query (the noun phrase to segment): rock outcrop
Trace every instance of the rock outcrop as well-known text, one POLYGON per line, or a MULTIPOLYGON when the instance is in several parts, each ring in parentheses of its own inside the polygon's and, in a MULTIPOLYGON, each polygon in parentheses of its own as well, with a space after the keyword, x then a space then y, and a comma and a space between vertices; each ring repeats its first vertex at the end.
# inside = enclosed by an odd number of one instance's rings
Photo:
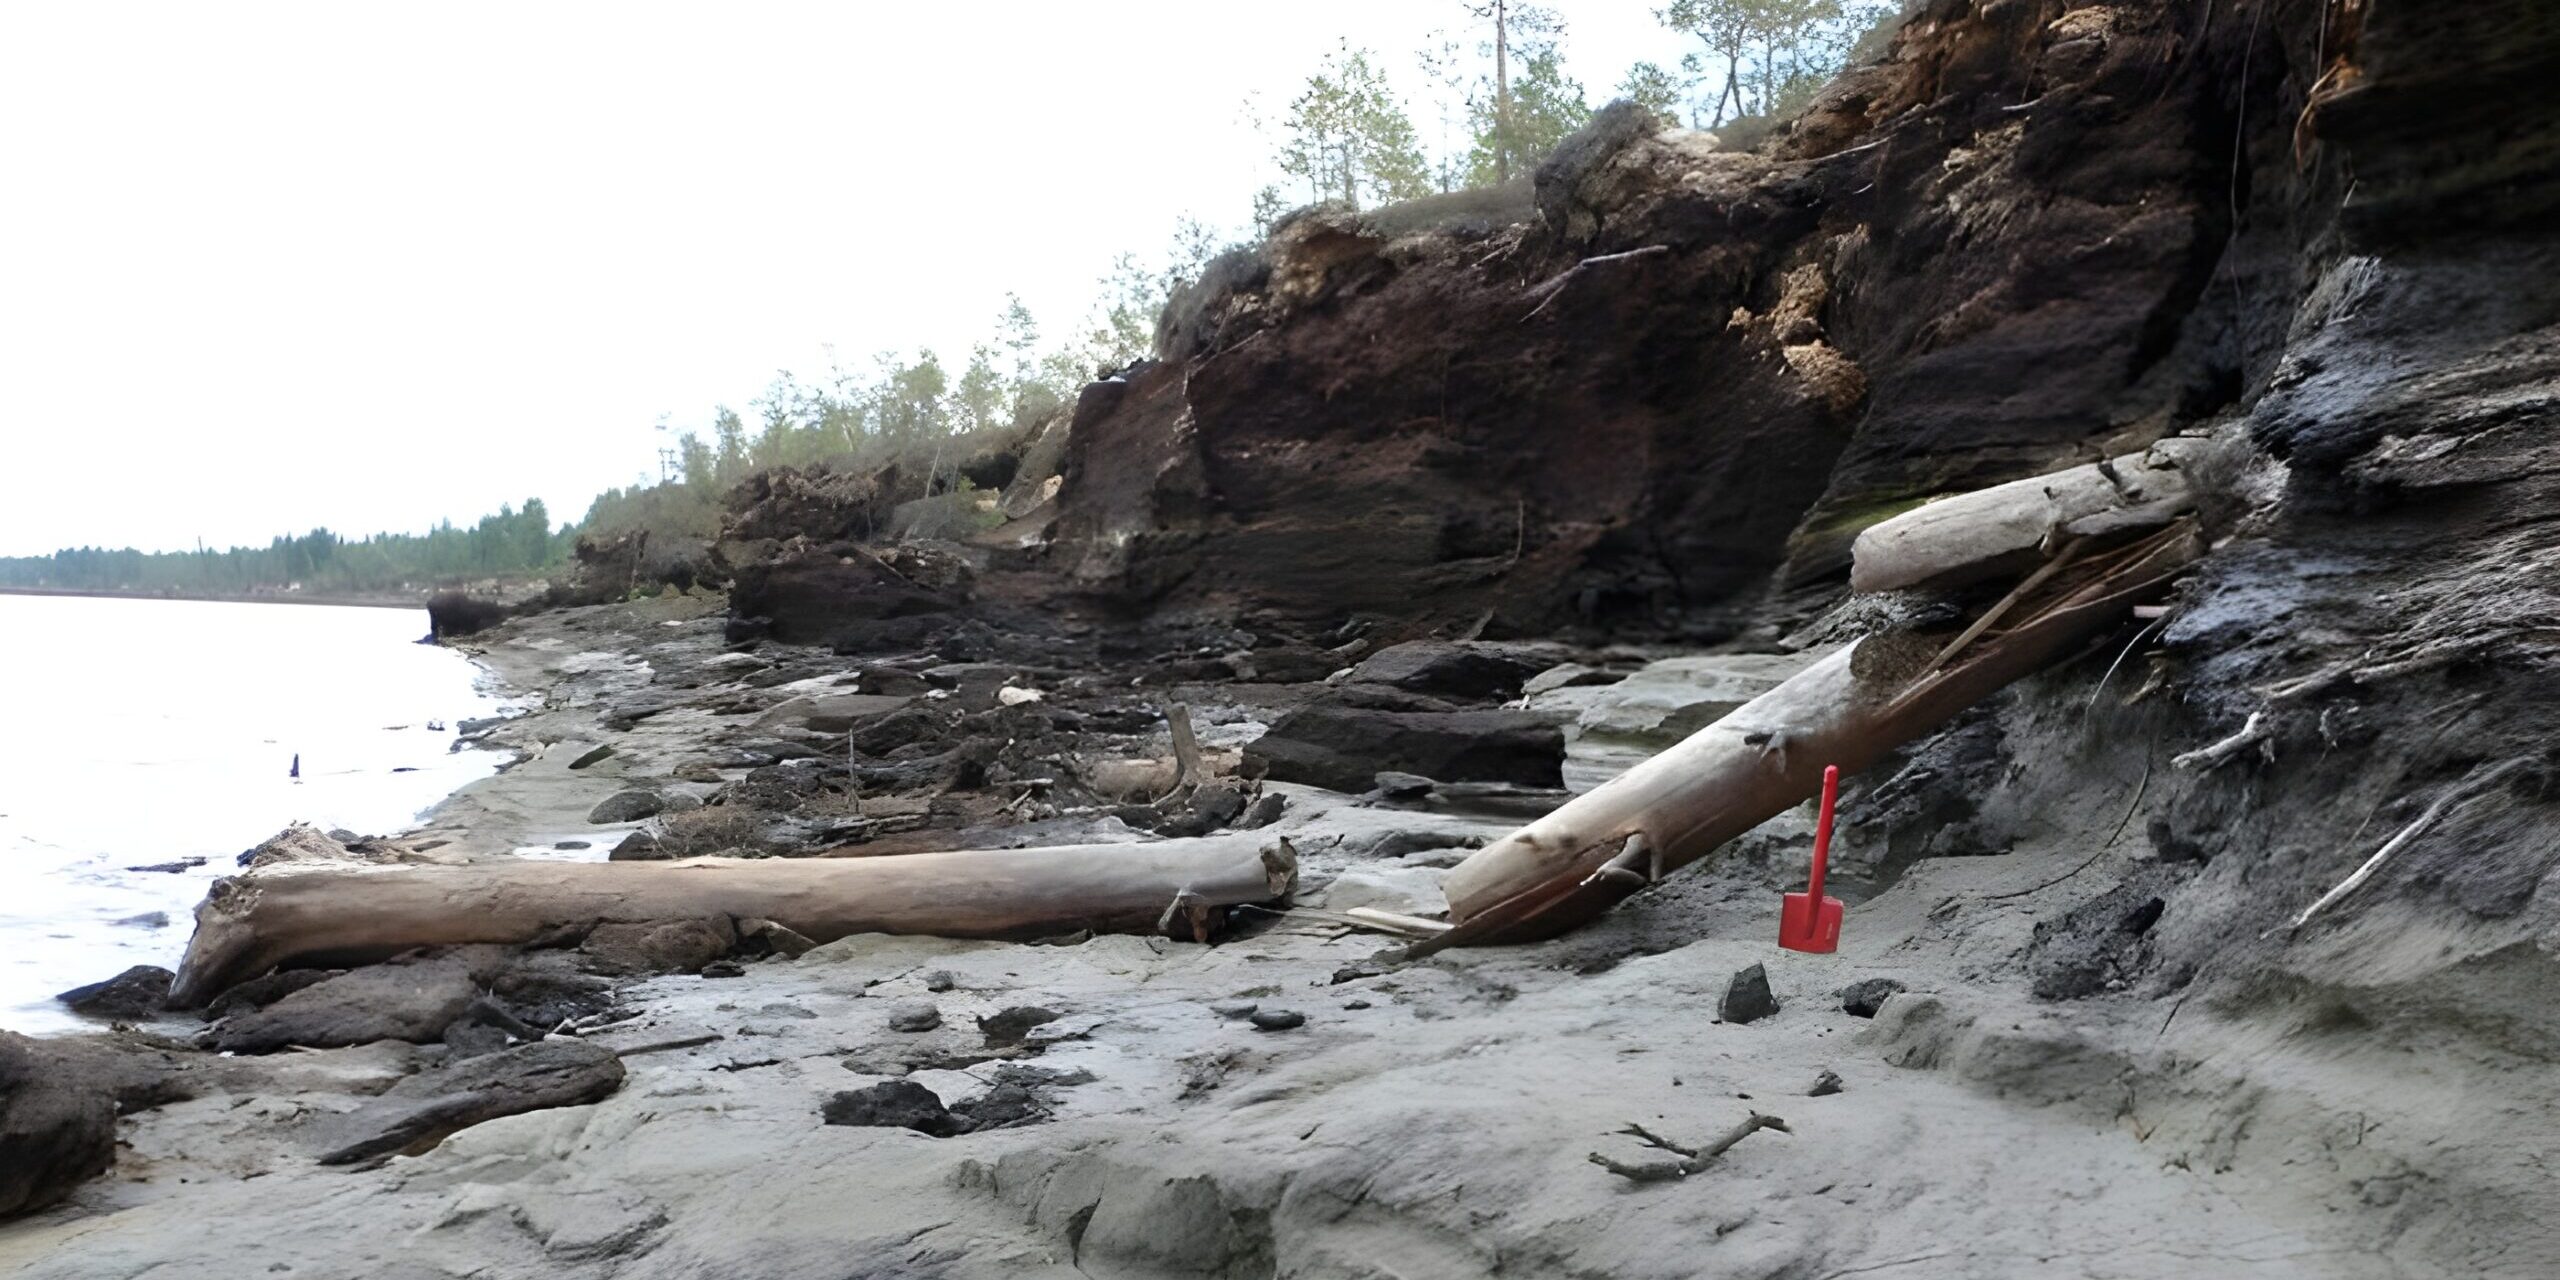
POLYGON ((0 1220, 47 1207, 114 1163, 116 1105, 108 1091, 67 1064, 43 1043, 0 1030, 0 1220))
MULTIPOLYGON (((2233 291, 2216 278, 2271 270, 2264 243, 2238 235, 2231 146, 2236 119, 2271 137, 2298 112, 2308 49, 2160 6, 1939 3, 1924 4, 1883 60, 1844 76, 1806 117, 1750 152, 1613 107, 1544 166, 1516 221, 1304 214, 1277 231, 1257 262, 1180 301, 1158 362, 1086 390, 1073 424, 1050 561, 1087 588, 1132 605, 1220 605, 1296 617, 1493 618, 1494 628, 1526 633, 1578 620, 1720 633, 1764 587, 1837 574, 1858 529, 1912 503, 2140 444, 2228 404, 2266 375, 2271 349, 2231 341, 2233 291)), ((2281 304, 2266 282, 2252 305, 2281 304)))

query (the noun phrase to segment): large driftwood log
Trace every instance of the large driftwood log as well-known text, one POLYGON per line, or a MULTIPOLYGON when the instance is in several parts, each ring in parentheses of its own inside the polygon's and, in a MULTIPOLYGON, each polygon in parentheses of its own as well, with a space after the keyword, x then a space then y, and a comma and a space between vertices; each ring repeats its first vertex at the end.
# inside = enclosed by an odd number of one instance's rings
POLYGON ((2205 438, 2169 438, 2145 451, 1931 502, 1862 530, 1853 545, 1852 590, 1863 593, 1919 586, 1950 587, 2023 573, 2061 544, 2076 539, 2111 541, 2164 526, 2195 509, 2195 492, 2188 466, 2216 444, 2205 438))
POLYGON ((1854 773, 2013 681, 2058 659, 2156 593, 2204 549, 2190 525, 2182 523, 2111 551, 2082 557, 2022 601, 2002 602, 2011 625, 1981 632, 1960 652, 1942 656, 1938 645, 1911 634, 1870 637, 1825 658, 1772 690, 1643 764, 1470 856, 1443 881, 1454 929, 1408 948, 1415 955, 1447 947, 1537 940, 1582 924, 1631 894, 1816 793, 1826 764, 1854 773))
POLYGON ((342 965, 376 961, 419 946, 527 942, 565 925, 728 916, 772 921, 817 943, 868 931, 1001 940, 1072 932, 1175 932, 1204 938, 1209 915, 1226 906, 1284 899, 1294 886, 1295 856, 1283 840, 1229 836, 1189 840, 833 859, 698 859, 676 862, 572 863, 513 861, 451 866, 289 866, 219 881, 197 912, 197 927, 169 997, 174 1007, 196 1007, 235 983, 285 963, 342 965))

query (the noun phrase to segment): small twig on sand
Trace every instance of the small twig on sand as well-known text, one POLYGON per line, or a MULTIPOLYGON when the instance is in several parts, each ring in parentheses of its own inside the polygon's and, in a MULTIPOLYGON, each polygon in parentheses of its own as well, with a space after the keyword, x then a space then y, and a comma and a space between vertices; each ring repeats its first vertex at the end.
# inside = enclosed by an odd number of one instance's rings
POLYGON ((1703 1170, 1728 1149, 1753 1133, 1765 1128, 1792 1133, 1788 1125, 1782 1118, 1753 1112, 1747 1119, 1703 1147, 1693 1149, 1667 1140, 1632 1122, 1617 1132, 1637 1138, 1653 1149, 1671 1152, 1682 1159, 1644 1164, 1630 1164, 1612 1159, 1597 1152, 1590 1153, 1587 1159, 1613 1173, 1639 1183, 1676 1181, 1703 1170))
POLYGON ((2297 931, 2317 914, 2365 883, 2388 859, 2456 806, 2483 793, 2508 774, 2533 762, 2531 757, 2515 757, 2472 775, 2450 788, 2414 820, 2398 832, 2349 876, 2297 915, 2287 926, 2288 932, 2297 931))
POLYGON ((2179 769, 2214 768, 2226 763, 2251 747, 2264 743, 2272 737, 2273 729, 2264 710, 2252 712, 2240 730, 2226 739, 2173 758, 2172 766, 2179 769))

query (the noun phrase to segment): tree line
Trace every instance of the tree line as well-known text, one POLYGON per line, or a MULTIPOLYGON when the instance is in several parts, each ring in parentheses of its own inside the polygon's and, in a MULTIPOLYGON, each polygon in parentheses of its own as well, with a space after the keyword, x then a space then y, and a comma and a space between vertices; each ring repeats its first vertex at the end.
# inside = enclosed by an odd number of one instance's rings
POLYGON ((130 548, 70 547, 45 556, 0 557, 0 586, 179 595, 203 594, 240 595, 286 592, 350 593, 416 590, 458 579, 532 574, 563 563, 577 532, 574 526, 554 529, 543 501, 531 497, 519 508, 509 505, 466 528, 446 520, 424 534, 381 533, 350 540, 322 527, 299 535, 279 535, 266 546, 149 553, 130 548))

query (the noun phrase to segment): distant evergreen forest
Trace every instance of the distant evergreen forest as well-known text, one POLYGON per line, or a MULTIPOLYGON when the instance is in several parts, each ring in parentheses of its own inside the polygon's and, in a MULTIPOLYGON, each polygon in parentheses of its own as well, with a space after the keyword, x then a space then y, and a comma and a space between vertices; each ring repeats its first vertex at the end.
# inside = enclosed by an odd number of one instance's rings
POLYGON ((415 590, 450 580, 538 573, 564 563, 577 533, 576 525, 553 528, 546 506, 537 497, 461 528, 448 521, 423 534, 381 533, 353 540, 324 529, 277 537, 264 547, 148 553, 133 549, 67 548, 46 556, 0 557, 0 586, 158 594, 258 594, 296 590, 321 593, 415 590))

